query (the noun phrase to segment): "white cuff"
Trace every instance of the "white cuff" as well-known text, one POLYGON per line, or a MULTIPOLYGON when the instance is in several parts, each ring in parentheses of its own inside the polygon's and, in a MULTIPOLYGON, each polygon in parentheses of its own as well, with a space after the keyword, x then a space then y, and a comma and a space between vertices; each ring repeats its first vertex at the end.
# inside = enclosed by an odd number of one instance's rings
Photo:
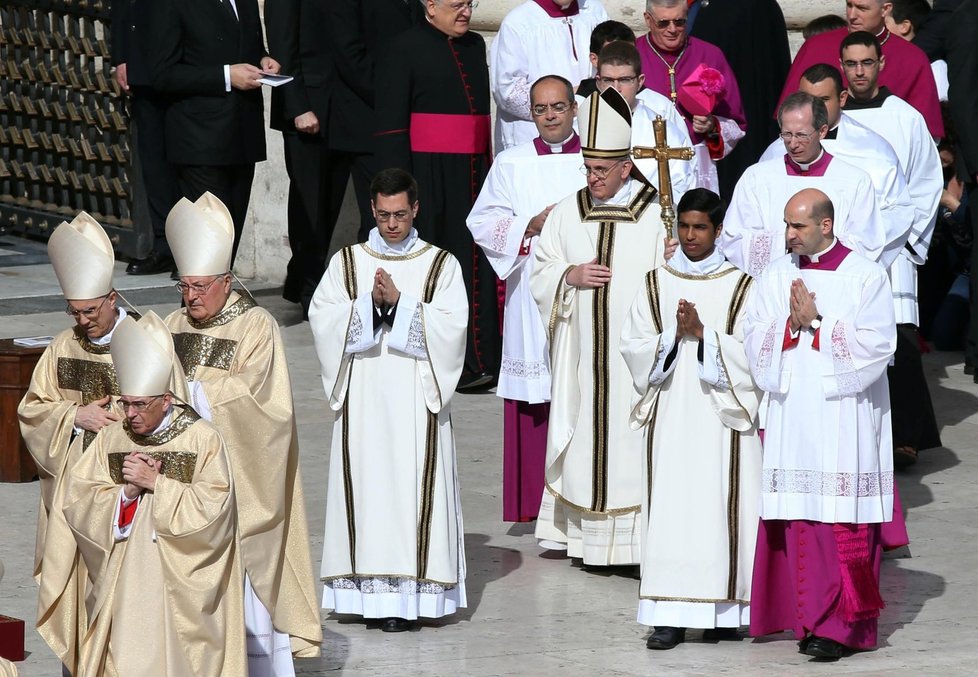
POLYGON ((730 382, 720 353, 718 337, 715 331, 704 328, 703 336, 703 359, 698 366, 700 380, 724 392, 730 389, 730 382))
POLYGON ((188 382, 191 405, 198 414, 204 419, 208 421, 212 421, 212 411, 202 382, 196 380, 188 382))
POLYGON ((671 326, 666 328, 661 334, 655 357, 655 360, 650 373, 649 380, 650 385, 657 386, 662 384, 674 371, 679 358, 678 349, 675 358, 666 366, 666 357, 676 348, 676 326, 671 326))
POLYGON ((230 65, 223 65, 224 72, 225 86, 225 92, 231 92, 232 90, 230 71, 230 65))

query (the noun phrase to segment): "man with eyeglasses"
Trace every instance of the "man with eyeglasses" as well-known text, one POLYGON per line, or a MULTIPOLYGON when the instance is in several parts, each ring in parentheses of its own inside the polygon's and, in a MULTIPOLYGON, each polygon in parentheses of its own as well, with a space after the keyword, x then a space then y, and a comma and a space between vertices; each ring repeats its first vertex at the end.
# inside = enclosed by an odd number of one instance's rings
POLYGON ((380 171, 370 186, 377 225, 363 244, 348 246, 334 256, 312 301, 310 321, 322 373, 332 431, 321 576, 324 583, 322 606, 337 613, 380 619, 382 632, 410 631, 419 617, 439 618, 466 606, 464 543, 451 410, 455 387, 463 366, 468 309, 460 266, 450 253, 422 240, 412 224, 419 208, 417 183, 409 173, 397 168, 380 171))
POLYGON ((655 188, 648 184, 631 161, 631 111, 622 94, 610 87, 591 96, 580 109, 578 120, 587 186, 557 203, 550 213, 535 249, 530 285, 550 342, 552 396, 549 415, 544 495, 534 533, 543 548, 566 551, 569 557, 581 558, 586 566, 635 565, 641 560, 641 466, 643 454, 642 431, 629 428, 629 413, 634 405, 630 373, 616 345, 630 304, 643 285, 646 273, 667 261, 679 243, 666 241, 655 188))
MULTIPOLYGON (((645 77, 642 71, 642 62, 635 45, 625 41, 615 41, 602 48, 598 56, 596 83, 599 93, 610 87, 616 89, 628 103, 632 114, 632 146, 655 146, 653 121, 660 115, 666 120, 666 140, 671 147, 689 147, 693 145, 683 118, 669 100, 657 92, 645 87, 645 77)), ((670 160, 669 164, 673 190, 673 198, 676 203, 685 192, 695 186, 696 180, 693 163, 680 160, 670 160)), ((658 186, 658 162, 652 158, 634 160, 635 166, 652 186, 658 186)))
POLYGON ((224 203, 208 192, 195 202, 182 198, 167 217, 166 231, 180 277, 177 286, 185 306, 165 318, 191 389, 191 404, 205 418, 213 422, 225 440, 231 460, 239 510, 238 525, 245 570, 246 621, 250 664, 254 674, 292 674, 292 658, 318 657, 322 638, 309 549, 290 376, 278 324, 268 311, 258 306, 252 296, 232 290, 231 255, 234 238, 233 220, 224 203))
POLYGON ((509 12, 500 25, 498 34, 491 44, 490 67, 491 89, 497 105, 497 116, 495 126, 495 149, 499 151, 531 141, 537 134, 530 102, 530 88, 539 77, 550 74, 566 78, 575 89, 583 80, 592 76, 592 69, 588 49, 592 30, 609 17, 600 0, 528 0, 509 12))
POLYGON ((496 273, 506 284, 502 358, 497 396, 504 398, 503 487, 503 520, 517 522, 535 520, 544 488, 547 424, 551 388, 546 330, 529 288, 533 267, 533 251, 546 220, 557 202, 586 185, 579 171, 582 160, 580 138, 573 127, 577 110, 572 83, 559 75, 547 75, 537 80, 530 89, 530 107, 539 136, 531 141, 506 150, 496 156, 485 184, 466 222, 496 273))
POLYGON ((501 348, 498 281, 484 253, 476 245, 464 223, 487 175, 491 161, 491 136, 489 79, 484 38, 469 29, 476 3, 457 0, 422 0, 425 16, 421 24, 397 36, 377 66, 376 87, 377 112, 375 133, 378 167, 399 167, 418 178, 420 208, 415 225, 422 239, 451 252, 461 265, 468 294, 470 315, 465 368, 457 387, 468 392, 492 387, 498 376, 501 348))
POLYGON ((786 246, 781 215, 788 198, 804 188, 815 188, 829 195, 835 207, 835 233, 844 244, 868 258, 887 264, 899 253, 888 247, 887 231, 879 211, 871 178, 866 172, 835 157, 824 149, 821 142, 829 132, 827 107, 821 99, 803 92, 796 92, 783 102, 778 118, 785 153, 780 157, 761 162, 749 168, 736 186, 720 239, 722 253, 737 267, 756 277, 773 261, 784 255, 786 246))
POLYGON ((88 213, 80 212, 70 223, 62 222, 48 240, 48 253, 67 304, 66 313, 74 319, 75 326, 58 334, 39 359, 28 390, 18 408, 19 428, 39 472, 41 501, 38 520, 34 568, 34 575, 39 585, 37 631, 71 674, 77 674, 77 649, 88 627, 85 601, 88 571, 77 555, 76 545, 61 511, 65 480, 82 454, 104 427, 121 419, 122 413, 111 397, 119 394, 116 377, 109 352, 114 332, 127 313, 116 305, 117 295, 113 288, 114 247, 101 227, 88 213))
POLYGON ((117 329, 110 349, 126 419, 106 426, 76 465, 64 491, 64 516, 79 545, 80 554, 91 573, 91 625, 82 640, 77 675, 155 675, 175 677, 190 675, 249 675, 243 615, 243 573, 235 523, 237 510, 229 456, 219 431, 187 404, 187 386, 166 325, 151 311, 138 322, 126 317, 117 329))
POLYGON ((908 238, 888 268, 898 329, 897 351, 889 376, 894 417, 893 437, 895 461, 900 468, 916 463, 918 450, 941 446, 940 434, 921 361, 918 335, 919 311, 917 300, 917 268, 926 262, 943 187, 943 173, 939 153, 929 133, 923 116, 912 106, 879 84, 880 75, 890 67, 876 37, 866 31, 855 31, 846 36, 840 47, 840 62, 849 84, 848 95, 844 106, 845 114, 873 129, 887 139, 898 156, 914 199, 915 211, 913 226, 908 238))
MULTIPOLYGON (((840 46, 844 38, 851 32, 864 31, 874 35, 879 42, 881 55, 888 61, 887 67, 880 73, 880 83, 920 112, 926 120, 929 132, 936 140, 945 134, 936 84, 927 55, 917 46, 892 34, 886 27, 885 18, 891 8, 891 2, 884 0, 846 0, 845 4, 848 26, 814 36, 805 42, 794 59, 780 98, 782 102, 793 92, 804 71, 816 63, 837 64, 840 46)), ((841 66, 839 71, 848 78, 841 66)))
POLYGON ((719 190, 716 162, 727 156, 746 132, 746 123, 736 78, 721 51, 716 46, 687 35, 688 6, 686 0, 646 0, 645 22, 650 31, 638 40, 636 45, 641 57, 646 86, 668 98, 683 116, 697 156, 693 161, 696 187, 705 187, 715 192, 719 190), (722 83, 719 87, 706 85, 700 76, 705 68, 719 74, 722 83), (684 87, 699 93, 687 100, 681 92, 684 87), (702 102, 693 107, 692 99, 702 102))

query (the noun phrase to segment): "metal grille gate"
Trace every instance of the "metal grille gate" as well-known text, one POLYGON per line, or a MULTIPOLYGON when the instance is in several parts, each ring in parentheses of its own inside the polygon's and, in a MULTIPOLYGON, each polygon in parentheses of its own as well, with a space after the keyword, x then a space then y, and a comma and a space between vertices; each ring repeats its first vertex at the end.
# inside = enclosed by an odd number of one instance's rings
POLYGON ((79 210, 86 210, 104 226, 117 250, 132 257, 145 254, 152 245, 152 237, 143 205, 136 205, 141 218, 134 218, 133 188, 141 178, 134 175, 131 150, 133 146, 125 98, 110 74, 110 0, 1 0, 0 5, 0 226, 16 233, 46 237, 62 220, 71 220, 79 210))

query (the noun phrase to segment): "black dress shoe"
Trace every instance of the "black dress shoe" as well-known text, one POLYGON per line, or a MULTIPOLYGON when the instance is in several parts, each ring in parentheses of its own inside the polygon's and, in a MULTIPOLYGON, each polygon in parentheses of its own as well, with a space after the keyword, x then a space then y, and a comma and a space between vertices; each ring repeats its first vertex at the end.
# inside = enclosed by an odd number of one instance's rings
POLYGON ((656 628, 647 640, 646 645, 648 649, 657 650, 667 650, 672 648, 685 641, 685 628, 681 628, 665 626, 661 626, 656 628))
POLYGON ((807 647, 813 637, 812 635, 808 635, 799 641, 798 644, 799 653, 803 653, 804 654, 807 647))
POLYGON ((457 391, 471 391, 489 386, 493 380, 493 376, 486 372, 471 372, 465 371, 461 376, 458 384, 456 388, 457 391))
POLYGON ((801 653, 820 659, 836 660, 842 657, 845 649, 843 645, 831 639, 814 636, 812 635, 801 653))
POLYGON ((134 260, 129 263, 126 269, 126 273, 130 275, 151 275, 175 271, 175 265, 172 256, 161 256, 154 253, 147 258, 134 260))
POLYGON ((717 628, 713 628, 705 629, 703 633, 703 640, 708 641, 735 641, 741 639, 737 628, 727 627, 721 627, 717 628))
POLYGON ((385 618, 381 626, 381 630, 384 632, 391 632, 389 633, 411 631, 414 627, 414 621, 395 617, 385 618))

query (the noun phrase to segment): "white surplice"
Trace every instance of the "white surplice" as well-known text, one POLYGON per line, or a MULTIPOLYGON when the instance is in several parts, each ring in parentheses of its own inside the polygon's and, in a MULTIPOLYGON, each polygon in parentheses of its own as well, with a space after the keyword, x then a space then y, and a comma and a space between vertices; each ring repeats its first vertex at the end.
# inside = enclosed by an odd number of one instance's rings
POLYGON ((794 255, 784 256, 770 265, 755 283, 754 293, 748 303, 745 349, 756 384, 770 396, 765 425, 761 518, 768 520, 807 520, 831 523, 878 523, 892 520, 893 468, 889 396, 886 369, 896 345, 896 329, 887 275, 881 266, 851 251, 835 270, 803 269, 794 255), (800 278, 816 297, 816 305, 822 318, 815 349, 815 332, 801 330, 796 345, 784 351, 791 282, 800 278))
POLYGON ((587 183, 580 169, 584 161, 580 152, 560 153, 563 144, 553 147, 556 152, 541 155, 532 141, 509 149, 495 156, 487 178, 467 220, 467 225, 475 241, 484 251, 497 276, 506 282, 501 368, 496 393, 499 397, 535 404, 550 401, 550 371, 546 330, 530 291, 530 279, 533 268, 532 252, 539 238, 531 238, 527 243, 524 236, 529 221, 544 209, 582 188, 587 183))
POLYGON ((823 150, 829 156, 829 163, 823 176, 790 175, 785 164, 790 161, 786 156, 772 160, 760 162, 748 168, 736 185, 718 242, 723 255, 737 267, 756 278, 768 264, 786 253, 784 215, 784 208, 793 195, 806 188, 815 188, 828 195, 835 208, 835 235, 848 247, 872 260, 877 260, 885 253, 886 231, 876 202, 875 193, 870 176, 864 171, 835 157, 823 150))
POLYGON ((917 298, 917 266, 925 264, 936 221, 937 213, 943 188, 943 175, 939 153, 922 115, 905 101, 891 93, 878 108, 847 109, 845 113, 885 137, 893 148, 903 168, 915 210, 914 222, 906 247, 901 249, 900 254, 889 266, 889 270, 897 322, 918 325, 919 321, 917 298))
MULTIPOLYGON (((671 147, 693 147, 685 122, 670 100, 655 91, 646 89, 639 92, 635 108, 632 112, 632 146, 650 147, 655 145, 653 122, 657 116, 662 116, 666 122, 666 142, 671 147)), ((669 165, 673 191, 673 203, 677 204, 684 193, 696 186, 695 161, 670 160, 669 165)), ((652 186, 658 187, 658 162, 653 159, 638 159, 633 162, 652 186)))
MULTIPOLYGON (((877 204, 886 232, 886 260, 893 261, 906 244, 915 220, 915 205, 908 188, 908 183, 898 156, 884 137, 842 112, 838 125, 834 129, 835 138, 824 138, 821 143, 824 149, 833 156, 869 173, 875 191, 877 204)), ((766 150, 760 161, 773 160, 783 158, 785 151, 784 142, 776 138, 766 150)))
POLYGON ((388 248, 374 228, 366 244, 349 246, 334 256, 311 302, 310 318, 332 422, 332 441, 327 489, 326 523, 322 567, 324 608, 373 618, 396 617, 411 619, 443 616, 465 606, 463 534, 450 406, 463 363, 468 307, 460 267, 452 255, 417 238, 414 230, 407 241, 388 248), (371 290, 376 269, 386 269, 401 293, 392 324, 375 327, 371 290))
POLYGON ((546 486, 535 533, 549 547, 567 548, 568 554, 595 565, 634 564, 640 562, 640 526, 642 433, 629 427, 631 378, 617 345, 630 303, 644 282, 645 273, 663 263, 664 231, 654 188, 630 179, 614 198, 602 204, 595 204, 586 188, 564 199, 551 212, 535 250, 531 291, 547 326, 551 345, 552 395, 547 445, 546 486), (599 289, 575 288, 565 281, 571 267, 596 260, 612 269, 611 282, 599 289))
POLYGON ((636 404, 631 416, 631 426, 645 431, 642 516, 644 536, 638 622, 646 625, 701 628, 734 627, 749 623, 749 602, 754 550, 759 513, 761 446, 755 422, 761 393, 753 384, 743 347, 744 307, 753 281, 715 252, 700 262, 691 262, 680 250, 668 264, 648 274, 646 286, 637 293, 624 326, 620 347, 631 374, 636 404), (676 339, 678 300, 693 302, 705 330, 702 342, 688 336, 676 339))
POLYGON ((531 141, 538 134, 530 112, 530 88, 537 79, 545 75, 558 75, 570 81, 575 90, 581 81, 592 76, 593 70, 590 60, 590 36, 594 27, 610 18, 599 0, 578 0, 579 12, 574 16, 552 17, 533 0, 528 0, 508 13, 500 25, 498 34, 491 43, 489 61, 491 90, 497 105, 494 148, 502 150, 531 141))

